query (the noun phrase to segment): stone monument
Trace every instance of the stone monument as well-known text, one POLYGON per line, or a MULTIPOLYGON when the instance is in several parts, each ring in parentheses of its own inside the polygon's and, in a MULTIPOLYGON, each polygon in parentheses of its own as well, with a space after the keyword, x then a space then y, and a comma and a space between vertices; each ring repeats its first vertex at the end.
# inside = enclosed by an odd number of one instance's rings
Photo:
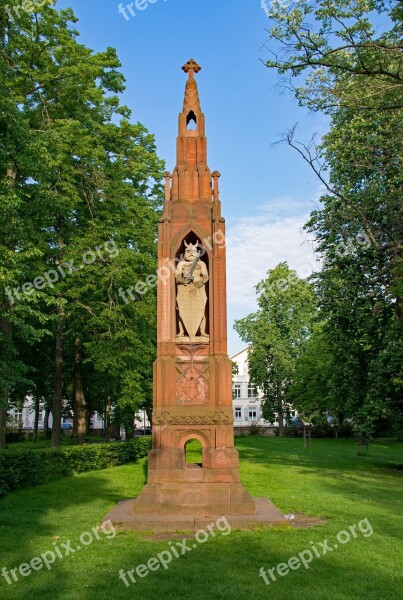
POLYGON ((201 109, 195 75, 202 69, 192 58, 182 68, 188 76, 182 112, 179 116, 179 131, 177 139, 177 163, 172 175, 166 172, 166 195, 158 235, 158 305, 157 358, 154 365, 154 387, 152 429, 152 449, 149 454, 147 483, 137 500, 124 502, 108 515, 115 523, 138 528, 161 529, 192 528, 214 515, 236 516, 238 524, 243 519, 246 525, 268 520, 267 510, 271 511, 271 522, 283 523, 284 518, 267 500, 255 501, 240 482, 238 453, 234 446, 232 398, 232 364, 227 355, 225 222, 222 216, 219 194, 219 173, 210 171, 207 162, 207 142, 205 132, 205 118, 201 109), (194 438, 202 444, 202 464, 186 464, 186 443, 194 438))

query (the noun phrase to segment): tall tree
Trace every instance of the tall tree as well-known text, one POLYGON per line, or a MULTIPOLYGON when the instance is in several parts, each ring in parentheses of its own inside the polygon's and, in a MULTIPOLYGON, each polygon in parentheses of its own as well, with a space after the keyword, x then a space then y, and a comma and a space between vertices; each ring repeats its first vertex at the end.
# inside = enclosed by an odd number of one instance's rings
POLYGON ((235 328, 242 339, 252 345, 249 355, 249 372, 252 383, 263 391, 262 411, 264 419, 270 422, 278 420, 280 436, 284 435, 284 420, 288 416, 289 402, 289 391, 293 380, 296 363, 306 346, 317 311, 312 285, 297 276, 296 272, 290 269, 287 263, 281 263, 267 273, 267 278, 256 286, 259 310, 245 318, 235 322, 235 328))
POLYGON ((402 128, 402 88, 403 84, 402 39, 402 2, 324 0, 314 3, 298 1, 287 7, 273 4, 268 16, 276 22, 270 32, 274 55, 266 65, 286 77, 286 86, 292 89, 301 104, 331 115, 330 130, 319 145, 313 139, 307 145, 296 141, 294 127, 285 139, 307 161, 326 189, 320 209, 312 213, 306 228, 314 233, 324 266, 314 279, 324 325, 323 331, 330 353, 332 379, 329 400, 333 406, 339 406, 339 390, 344 390, 345 411, 369 434, 376 432, 377 422, 397 420, 392 415, 400 413, 401 376, 402 300, 403 295, 401 193, 403 181, 402 128), (385 356, 391 358, 383 372, 380 365, 386 366, 385 356), (298 76, 299 88, 293 83, 298 76))
POLYGON ((20 199, 16 213, 17 232, 22 230, 24 237, 10 239, 4 280, 12 286, 34 281, 29 291, 10 302, 6 294, 2 296, 11 321, 22 313, 18 326, 31 329, 31 344, 47 336, 49 349, 44 354, 52 354, 55 371, 52 444, 59 445, 62 404, 69 389, 64 380, 63 365, 69 365, 76 359, 75 340, 80 339, 80 359, 76 365, 76 396, 81 377, 85 379, 85 362, 91 360, 97 369, 102 369, 108 359, 102 351, 118 354, 126 354, 126 359, 116 360, 113 385, 117 401, 128 392, 127 383, 150 375, 145 363, 152 360, 154 319, 152 314, 153 289, 146 298, 139 294, 129 306, 120 306, 119 288, 131 288, 134 281, 145 279, 156 267, 155 235, 161 192, 160 182, 163 165, 156 155, 154 140, 142 125, 130 123, 130 111, 120 104, 118 96, 124 89, 124 80, 115 50, 109 48, 104 52, 94 53, 77 41, 77 31, 71 26, 77 21, 71 10, 58 11, 47 5, 36 12, 21 12, 21 18, 8 20, 6 10, 1 16, 3 51, 0 57, 2 77, 8 91, 8 109, 2 184, 12 202, 15 195, 20 199), (20 152, 21 146, 18 127, 28 152, 20 152), (91 343, 95 338, 99 344, 97 350, 91 343), (14 182, 10 191, 10 171, 14 182), (17 268, 22 262, 25 271, 17 268))
POLYGON ((403 79, 401 57, 403 47, 402 36, 403 8, 401 0, 322 0, 313 3, 308 0, 296 0, 292 3, 276 2, 268 3, 267 14, 270 22, 268 50, 271 56, 265 63, 267 67, 276 69, 282 77, 284 89, 291 90, 301 104, 317 111, 331 112, 340 108, 351 108, 355 110, 397 110, 403 108, 402 93, 403 79))

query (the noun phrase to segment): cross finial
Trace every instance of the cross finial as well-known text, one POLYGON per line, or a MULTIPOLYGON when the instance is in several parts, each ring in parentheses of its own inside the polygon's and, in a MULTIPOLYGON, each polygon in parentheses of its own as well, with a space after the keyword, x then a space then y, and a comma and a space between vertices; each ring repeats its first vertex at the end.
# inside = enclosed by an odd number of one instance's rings
POLYGON ((191 59, 187 61, 187 62, 182 68, 182 69, 185 73, 189 73, 189 78, 193 78, 194 74, 194 73, 198 73, 201 69, 200 65, 193 59, 191 59))

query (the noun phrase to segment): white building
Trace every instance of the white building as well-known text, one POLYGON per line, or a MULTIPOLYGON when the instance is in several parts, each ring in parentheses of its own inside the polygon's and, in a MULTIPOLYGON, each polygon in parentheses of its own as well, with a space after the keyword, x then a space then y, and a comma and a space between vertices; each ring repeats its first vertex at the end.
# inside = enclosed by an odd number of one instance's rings
MULTIPOLYGON (((35 407, 31 395, 25 399, 23 409, 9 408, 8 425, 12 427, 29 431, 34 429, 35 415, 35 407)), ((91 415, 91 426, 94 433, 101 434, 105 427, 103 415, 96 412, 91 415)), ((145 411, 141 411, 136 416, 136 429, 140 431, 151 427, 145 411)), ((73 428, 73 419, 70 417, 62 417, 61 423, 62 429, 68 430, 73 428)), ((41 431, 44 429, 44 422, 45 412, 42 405, 39 412, 38 430, 41 431)), ((52 427, 53 420, 52 413, 49 414, 49 427, 52 427)))
MULTIPOLYGON (((278 426, 278 422, 272 423, 265 422, 262 416, 261 402, 263 396, 260 390, 257 390, 250 382, 249 374, 248 355, 250 346, 247 346, 228 358, 238 366, 238 374, 233 375, 233 405, 234 427, 237 428, 247 427, 254 424, 270 429, 278 426)), ((291 418, 297 415, 296 411, 290 410, 291 418)))
MULTIPOLYGON (((33 430, 35 421, 35 406, 31 396, 28 396, 25 401, 22 409, 19 409, 11 407, 9 410, 9 415, 8 422, 12 427, 27 430, 33 430)), ((94 429, 102 429, 103 425, 103 420, 102 416, 95 412, 92 417, 92 424, 94 429)), ((44 428, 44 424, 45 410, 41 404, 39 412, 38 430, 42 431, 44 428)), ((73 419, 69 417, 62 417, 61 423, 62 429, 72 429, 73 419)), ((49 428, 52 428, 53 420, 52 412, 49 416, 49 428)))
MULTIPOLYGON (((34 404, 31 397, 27 397, 25 400, 24 405, 22 409, 12 408, 9 409, 8 418, 8 424, 13 427, 16 428, 29 430, 34 428, 35 415, 34 404)), ((38 426, 38 429, 42 430, 44 426, 44 408, 40 406, 38 426)), ((52 416, 50 413, 49 420, 49 426, 52 427, 52 416)))
POLYGON ((262 394, 249 382, 248 359, 249 345, 235 354, 230 356, 230 360, 237 364, 239 374, 233 375, 233 403, 234 427, 245 427, 255 423, 263 426, 265 423, 261 416, 261 402, 262 394))

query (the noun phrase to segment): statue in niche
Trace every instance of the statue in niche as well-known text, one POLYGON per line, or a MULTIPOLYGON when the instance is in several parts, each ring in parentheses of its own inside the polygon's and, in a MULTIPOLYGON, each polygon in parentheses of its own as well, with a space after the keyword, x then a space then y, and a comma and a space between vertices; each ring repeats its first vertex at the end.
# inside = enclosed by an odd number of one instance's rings
POLYGON ((186 248, 183 259, 180 260, 177 266, 175 275, 177 284, 177 304, 179 312, 179 332, 176 337, 177 341, 189 342, 189 337, 191 341, 201 341, 208 342, 209 337, 206 331, 206 314, 207 296, 205 286, 209 278, 206 264, 200 258, 201 254, 198 250, 199 242, 195 244, 185 242, 186 248))

